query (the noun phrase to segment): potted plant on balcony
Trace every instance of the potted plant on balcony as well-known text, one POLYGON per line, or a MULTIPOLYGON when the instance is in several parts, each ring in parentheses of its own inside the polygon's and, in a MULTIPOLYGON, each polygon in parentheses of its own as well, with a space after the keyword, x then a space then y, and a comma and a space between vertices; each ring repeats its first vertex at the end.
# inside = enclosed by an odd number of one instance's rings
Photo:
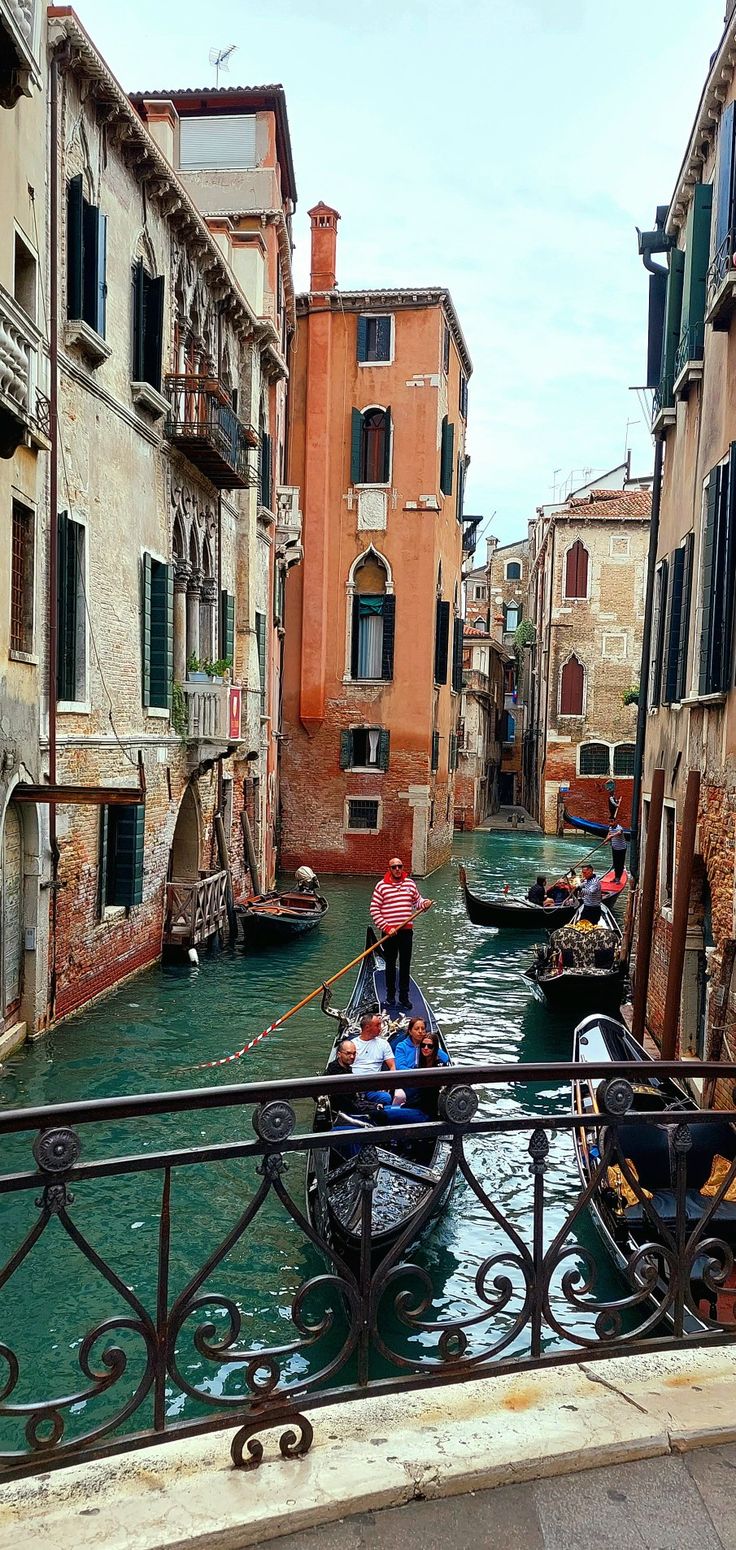
POLYGON ((187 682, 194 683, 207 683, 209 680, 209 674, 205 663, 198 658, 196 654, 191 653, 187 660, 187 682))
POLYGON ((228 657, 215 660, 216 661, 205 661, 204 666, 205 674, 213 684, 223 684, 229 681, 231 666, 232 668, 232 658, 228 657))

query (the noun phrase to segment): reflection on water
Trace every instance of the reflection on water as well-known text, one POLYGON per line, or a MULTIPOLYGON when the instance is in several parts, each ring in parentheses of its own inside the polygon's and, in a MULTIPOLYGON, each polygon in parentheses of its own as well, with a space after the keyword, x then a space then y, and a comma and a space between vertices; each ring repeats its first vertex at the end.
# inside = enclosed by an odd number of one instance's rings
MULTIPOLYGON (((204 957, 199 967, 158 967, 10 1059, 0 1071, 0 1104, 3 1108, 193 1086, 316 1074, 322 1069, 333 1031, 314 1003, 236 1064, 199 1072, 193 1067, 237 1048, 362 949, 373 879, 326 878, 330 909, 321 929, 285 949, 204 957)), ((470 1320, 468 1351, 481 1351, 508 1333, 525 1297, 517 1237, 531 1247, 533 1199, 526 1134, 493 1134, 471 1140, 467 1151, 478 1190, 459 1178, 447 1210, 411 1254, 419 1273, 389 1286, 381 1307, 381 1334, 390 1350, 406 1354, 419 1347, 436 1358, 437 1335, 418 1324, 470 1320)), ((573 1029, 534 1000, 522 973, 533 953, 535 933, 493 932, 467 922, 454 864, 434 874, 426 886, 436 905, 417 927, 413 965, 459 1063, 496 1064, 568 1059, 573 1029)), ((347 1334, 345 1302, 324 1282, 315 1287, 300 1312, 302 1328, 295 1330, 290 1311, 293 1295, 305 1278, 325 1273, 325 1262, 271 1199, 248 1234, 214 1269, 205 1289, 212 1295, 210 1346, 228 1341, 234 1350, 295 1345, 283 1360, 292 1379, 321 1368, 338 1353, 347 1334)), ((55 1394, 90 1388, 77 1367, 81 1340, 97 1321, 132 1311, 54 1220, 0 1296, 2 1329, 21 1329, 14 1342, 24 1365, 15 1400, 38 1398, 44 1381, 55 1394), (42 1285, 44 1318, 37 1317, 42 1285)), ((77 1186, 71 1217, 87 1241, 146 1309, 154 1309, 162 1178, 155 1172, 77 1186)), ((183 1168, 173 1178, 169 1306, 182 1291, 250 1203, 262 1181, 249 1161, 183 1168)), ((550 878, 584 854, 585 844, 511 832, 457 836, 456 859, 467 864, 476 891, 523 890, 539 870, 550 878)), ((160 1117, 82 1129, 84 1158, 251 1135, 249 1111, 160 1117)), ((191 1385, 233 1401, 246 1390, 243 1369, 226 1350, 203 1355, 192 1338, 203 1311, 181 1328, 179 1368, 191 1385)), ((545 1243, 552 1243, 575 1203, 577 1183, 571 1144, 564 1136, 552 1137, 545 1181, 545 1243)), ((560 1086, 519 1084, 480 1091, 483 1115, 552 1114, 568 1109, 569 1093, 560 1086)), ((0 1238, 8 1253, 38 1217, 33 1193, 0 1197, 0 1238)), ((132 1393, 142 1368, 142 1337, 128 1328, 114 1337, 129 1357, 129 1368, 103 1404, 117 1414, 121 1392, 132 1393)), ((30 1166, 29 1137, 3 1140, 4 1168, 30 1166)), ((293 1158, 284 1179, 296 1202, 303 1205, 303 1162, 293 1158)), ((196 1413, 199 1402, 171 1390, 171 1416, 196 1413)), ((593 1230, 586 1218, 574 1225, 574 1240, 596 1251, 593 1230)), ((598 1295, 616 1295, 616 1280, 603 1263, 598 1295)), ((335 1004, 348 997, 352 976, 335 988, 335 1004)), ((528 1349, 527 1330, 513 1338, 510 1350, 528 1349)), ((375 1352, 374 1371, 388 1372, 387 1357, 375 1352)), ((552 1306, 562 1308, 558 1277, 552 1306)), ((565 1319, 580 1328, 590 1314, 565 1319)), ((548 1330, 546 1347, 562 1338, 548 1330)))

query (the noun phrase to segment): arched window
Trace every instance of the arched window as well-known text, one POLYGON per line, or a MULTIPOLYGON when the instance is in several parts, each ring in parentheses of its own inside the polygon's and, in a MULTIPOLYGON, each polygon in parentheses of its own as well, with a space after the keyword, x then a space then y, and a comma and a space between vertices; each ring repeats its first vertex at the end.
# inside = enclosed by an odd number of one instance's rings
POLYGON ((610 771, 610 750, 608 744, 592 742, 581 745, 579 763, 580 775, 608 775, 610 771))
POLYGON ((352 409, 351 478, 353 484, 386 484, 390 482, 391 472, 391 413, 389 408, 374 407, 361 411, 352 409))
POLYGON ((577 657, 573 655, 563 666, 560 678, 560 706, 559 715, 564 716, 581 716, 583 711, 584 679, 584 667, 577 657))
POLYGON ((613 755, 613 775, 633 776, 634 770, 635 745, 630 743, 621 743, 614 748, 613 755))
POLYGON ((513 632, 518 628, 521 618, 522 611, 520 605, 515 604, 504 606, 504 632, 509 633, 513 632))
POLYGON ((564 595, 567 598, 586 598, 588 594, 588 552, 581 540, 577 540, 566 553, 564 595))
POLYGON ((517 561, 510 561, 506 563, 505 576, 505 580, 520 580, 522 572, 521 564, 517 561))
POLYGON ((393 676, 394 634, 395 630, 395 597, 386 590, 387 577, 385 567, 375 552, 370 551, 354 573, 353 611, 351 639, 351 677, 361 680, 390 680, 393 676))

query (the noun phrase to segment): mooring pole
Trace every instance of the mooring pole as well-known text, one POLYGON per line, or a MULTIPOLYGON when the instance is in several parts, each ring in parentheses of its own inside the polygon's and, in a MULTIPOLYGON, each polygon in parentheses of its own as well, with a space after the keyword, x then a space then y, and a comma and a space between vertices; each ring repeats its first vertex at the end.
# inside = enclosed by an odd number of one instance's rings
POLYGON ((673 913, 673 921, 665 1004, 661 1056, 663 1060, 674 1059, 677 1043, 681 992, 697 825, 700 787, 700 772, 692 769, 688 775, 680 843, 673 913))
POLYGON ((653 937, 654 908, 664 791, 664 769, 658 767, 653 773, 647 828, 643 883, 640 898, 632 1027, 632 1034, 642 1044, 646 1019, 647 990, 653 937))

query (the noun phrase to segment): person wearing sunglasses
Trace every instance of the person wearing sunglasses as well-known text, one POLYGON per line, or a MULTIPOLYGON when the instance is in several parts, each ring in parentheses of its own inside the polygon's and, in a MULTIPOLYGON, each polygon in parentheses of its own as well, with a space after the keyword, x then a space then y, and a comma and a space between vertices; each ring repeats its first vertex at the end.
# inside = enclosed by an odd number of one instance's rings
POLYGON ((413 940, 413 927, 406 922, 412 914, 430 908, 432 901, 422 897, 413 879, 406 873, 401 858, 395 857, 390 860, 384 877, 376 884, 371 901, 370 913, 379 935, 389 937, 383 945, 386 974, 386 1007, 395 1005, 397 959, 399 968, 399 1006, 409 1012, 412 1008, 410 993, 410 969, 413 940))
MULTIPOLYGON (((429 1037, 424 1018, 418 1016, 410 1019, 408 1023, 405 1037, 395 1045, 394 1053, 396 1069, 407 1070, 416 1067, 419 1063, 420 1049, 424 1040, 429 1037)), ((449 1058, 445 1051, 440 1047, 438 1041, 437 1054, 437 1063, 444 1065, 449 1064, 449 1058)))
MULTIPOLYGON (((440 1087, 425 1087, 406 1090, 406 1101, 414 1112, 421 1112, 426 1119, 437 1119, 440 1087)), ((416 1064, 416 1069, 435 1068, 447 1063, 447 1058, 441 1059, 444 1053, 441 1049, 438 1034, 424 1031, 419 1042, 416 1064)))

